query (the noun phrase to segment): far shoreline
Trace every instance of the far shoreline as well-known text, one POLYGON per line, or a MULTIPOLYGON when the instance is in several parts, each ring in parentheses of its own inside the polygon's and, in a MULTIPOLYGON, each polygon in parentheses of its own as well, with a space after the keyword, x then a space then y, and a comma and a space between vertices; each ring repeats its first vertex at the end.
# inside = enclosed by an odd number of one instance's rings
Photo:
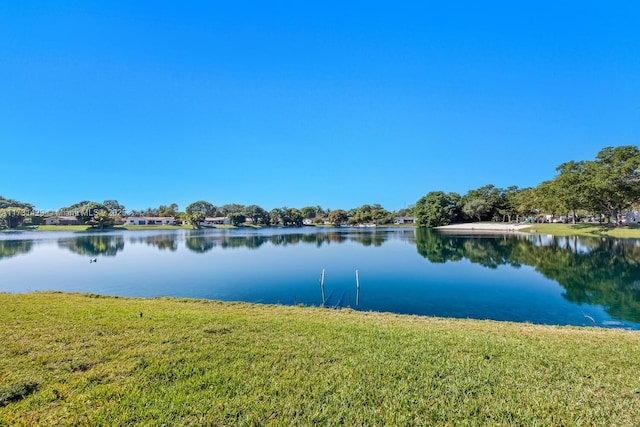
POLYGON ((8 229, 0 230, 0 233, 33 232, 59 232, 63 231, 86 232, 134 231, 145 230, 190 230, 237 229, 250 229, 283 228, 291 229, 300 228, 305 228, 309 229, 316 228, 320 230, 329 228, 362 229, 390 228, 407 229, 416 228, 416 225, 398 224, 387 224, 374 227, 348 226, 322 225, 282 226, 266 226, 244 225, 237 226, 229 225, 217 225, 195 228, 190 225, 147 225, 119 226, 104 228, 93 228, 89 226, 79 225, 41 225, 36 228, 30 227, 21 227, 14 229, 8 229))
MULTIPOLYGON (((517 235, 542 234, 558 236, 606 237, 626 239, 640 239, 640 225, 627 225, 615 226, 611 224, 585 223, 572 224, 554 223, 550 224, 546 223, 523 224, 490 222, 474 222, 472 223, 458 223, 432 228, 436 231, 447 233, 488 234, 510 234, 517 235)), ((37 228, 25 227, 10 229, 0 230, 0 235, 7 235, 28 232, 60 232, 93 233, 128 231, 134 232, 143 230, 150 231, 191 230, 228 230, 249 229, 284 228, 276 226, 264 226, 244 225, 240 226, 224 225, 218 225, 202 228, 193 228, 191 225, 156 225, 120 226, 101 229, 82 225, 42 225, 37 228)), ((316 229, 320 232, 329 228, 375 231, 381 229, 421 229, 416 224, 386 224, 374 227, 315 225, 306 225, 299 227, 283 227, 287 228, 295 228, 316 229)))

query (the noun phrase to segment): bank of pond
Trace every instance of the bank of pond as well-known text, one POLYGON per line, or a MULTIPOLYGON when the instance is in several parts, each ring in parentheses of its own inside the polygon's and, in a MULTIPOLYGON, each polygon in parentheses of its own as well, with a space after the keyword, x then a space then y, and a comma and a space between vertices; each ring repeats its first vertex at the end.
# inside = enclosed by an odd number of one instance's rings
POLYGON ((97 233, 22 233, 0 237, 0 268, 3 274, 0 292, 21 292, 53 290, 142 297, 167 296, 328 307, 422 315, 630 329, 640 329, 640 240, 597 237, 559 237, 540 233, 478 234, 447 233, 428 229, 324 229, 320 230, 298 229, 264 229, 148 231, 97 233), (360 274, 360 287, 356 287, 355 270, 360 274), (324 269, 325 279, 321 289, 320 277, 324 269))
POLYGON ((640 342, 636 330, 545 326, 520 323, 437 318, 293 306, 219 302, 193 299, 103 297, 96 295, 60 293, 0 294, 0 358, 2 362, 0 388, 0 425, 462 425, 585 425, 628 426, 640 423, 640 342))

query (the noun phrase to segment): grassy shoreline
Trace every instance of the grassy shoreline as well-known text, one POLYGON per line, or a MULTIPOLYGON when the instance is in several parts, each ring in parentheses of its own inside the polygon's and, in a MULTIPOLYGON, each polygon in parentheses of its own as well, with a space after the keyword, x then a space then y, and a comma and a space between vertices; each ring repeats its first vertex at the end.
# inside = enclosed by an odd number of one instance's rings
MULTIPOLYGON (((33 231, 37 232, 44 231, 63 231, 90 232, 127 231, 144 230, 166 230, 189 229, 193 229, 192 225, 136 225, 118 226, 102 229, 93 228, 86 225, 40 225, 37 229, 29 228, 20 228, 15 231, 33 231)), ((219 225, 211 228, 235 228, 235 227, 228 225, 219 225)))
POLYGON ((616 226, 608 224, 602 224, 582 223, 576 224, 550 223, 531 224, 518 229, 514 230, 518 224, 498 222, 479 222, 473 223, 452 224, 449 226, 442 227, 443 229, 458 230, 469 232, 477 231, 484 232, 508 232, 533 233, 546 234, 558 236, 610 237, 617 238, 628 238, 633 239, 640 238, 640 225, 626 225, 616 226), (478 225, 475 229, 473 225, 478 225))
POLYGON ((544 234, 550 234, 560 236, 580 236, 603 237, 626 238, 640 238, 640 226, 636 225, 630 225, 616 226, 604 224, 548 224, 533 224, 529 227, 522 229, 523 232, 534 232, 544 234))
MULTIPOLYGON (((531 233, 549 234, 559 236, 611 237, 618 238, 640 238, 640 226, 634 225, 617 227, 605 224, 548 224, 533 224, 520 230, 520 232, 531 233)), ((75 226, 53 226, 41 225, 38 229, 22 228, 14 231, 73 231, 77 232, 114 231, 118 231, 126 230, 130 231, 145 230, 160 230, 193 229, 191 225, 181 225, 177 226, 165 225, 118 226, 103 230, 97 230, 83 225, 75 226)), ((416 228, 412 225, 385 225, 384 228, 416 228)), ((211 227, 222 229, 242 228, 229 225, 222 225, 211 227)), ((318 225, 317 228, 322 229, 330 226, 318 225)), ((253 226, 247 226, 251 228, 260 228, 253 226)))
POLYGON ((123 298, 61 293, 36 293, 28 294, 0 294, 0 360, 0 425, 123 425, 128 424, 223 425, 638 425, 640 418, 640 334, 636 332, 590 328, 557 327, 487 321, 460 320, 312 308, 162 298, 154 299, 123 298))

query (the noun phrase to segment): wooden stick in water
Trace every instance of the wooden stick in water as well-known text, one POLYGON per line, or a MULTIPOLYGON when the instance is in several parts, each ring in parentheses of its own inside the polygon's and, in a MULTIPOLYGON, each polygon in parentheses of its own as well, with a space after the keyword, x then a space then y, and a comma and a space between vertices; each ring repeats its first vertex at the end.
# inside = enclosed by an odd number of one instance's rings
POLYGON ((359 274, 357 268, 355 273, 356 275, 356 306, 360 305, 359 304, 360 289, 359 274))
POLYGON ((326 299, 325 301, 324 284, 325 271, 323 268, 321 275, 320 285, 321 289, 322 304, 323 308, 325 304, 326 299))

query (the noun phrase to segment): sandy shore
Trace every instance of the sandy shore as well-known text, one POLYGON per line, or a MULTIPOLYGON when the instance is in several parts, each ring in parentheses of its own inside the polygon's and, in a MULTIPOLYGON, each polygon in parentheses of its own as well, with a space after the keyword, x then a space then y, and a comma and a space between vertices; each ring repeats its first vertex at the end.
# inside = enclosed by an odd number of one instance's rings
POLYGON ((519 225, 521 224, 503 223, 466 223, 462 224, 456 224, 439 227, 436 228, 443 230, 452 230, 475 231, 489 231, 512 232, 520 231, 520 230, 531 226, 531 224, 519 225))

